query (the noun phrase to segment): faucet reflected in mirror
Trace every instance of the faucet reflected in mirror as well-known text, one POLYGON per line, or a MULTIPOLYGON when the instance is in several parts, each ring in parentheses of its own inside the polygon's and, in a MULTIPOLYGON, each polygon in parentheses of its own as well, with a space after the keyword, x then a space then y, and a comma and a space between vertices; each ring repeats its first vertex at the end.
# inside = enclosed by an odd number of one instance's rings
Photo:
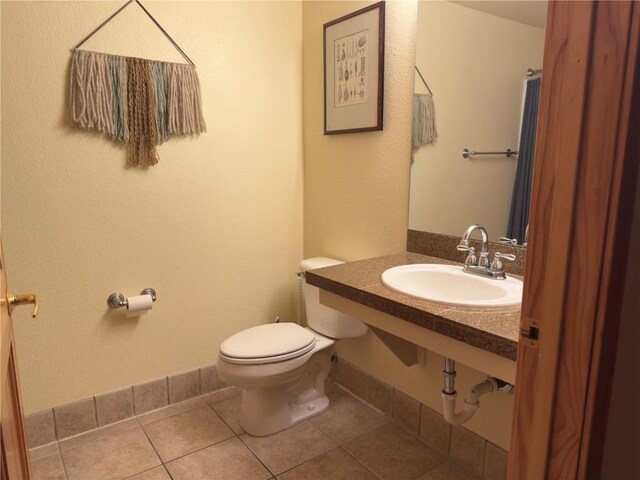
MULTIPOLYGON (((486 11, 483 2, 419 2, 416 50, 416 63, 427 78, 431 90, 437 92, 438 112, 437 120, 438 138, 415 152, 411 170, 409 230, 457 236, 470 224, 481 223, 490 234, 486 240, 525 247, 528 221, 538 104, 545 31, 544 14, 535 21, 517 13, 521 7, 517 2, 510 2, 512 16, 486 11), (460 152, 467 147, 482 153, 486 151, 500 154, 463 157, 460 152), (460 31, 465 31, 465 37, 460 37, 460 31), (512 155, 505 156, 508 147, 512 155)), ((426 93, 426 88, 416 73, 415 93, 426 93)), ((479 253, 478 262, 490 269, 490 261, 479 253)), ((540 8, 546 9, 546 3, 542 1, 540 8)))

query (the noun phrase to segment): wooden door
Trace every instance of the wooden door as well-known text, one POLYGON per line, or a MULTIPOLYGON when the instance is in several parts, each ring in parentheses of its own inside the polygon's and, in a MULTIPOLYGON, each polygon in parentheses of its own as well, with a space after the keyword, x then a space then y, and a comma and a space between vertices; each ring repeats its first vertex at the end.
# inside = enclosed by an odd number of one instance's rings
MULTIPOLYGON (((14 304, 35 302, 35 296, 14 297, 8 293, 4 260, 1 243, 0 244, 0 395, 1 464, 0 471, 2 480, 28 480, 30 477, 28 452, 25 435, 23 413, 20 397, 13 331, 10 308, 10 302, 14 304)), ((38 312, 34 310, 34 314, 38 312)))
POLYGON ((549 2, 532 201, 532 207, 517 368, 515 404, 508 474, 511 479, 567 479, 599 477, 618 327, 630 232, 630 211, 633 207, 638 166, 640 119, 640 2, 557 2, 549 2))

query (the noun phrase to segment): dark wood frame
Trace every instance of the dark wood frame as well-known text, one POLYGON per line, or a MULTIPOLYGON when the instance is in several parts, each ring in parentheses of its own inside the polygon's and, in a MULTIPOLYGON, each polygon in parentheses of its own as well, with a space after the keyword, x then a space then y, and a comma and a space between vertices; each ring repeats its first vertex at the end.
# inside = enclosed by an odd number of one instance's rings
POLYGON ((529 242, 527 256, 516 383, 515 405, 508 473, 508 478, 599 478, 602 457, 630 234, 629 218, 633 208, 638 169, 638 129, 640 125, 640 2, 549 2, 533 191, 529 242))
POLYGON ((329 135, 383 130, 384 67, 385 49, 385 1, 379 2, 324 24, 323 29, 323 91, 324 103, 323 107, 324 113, 324 134, 329 135), (356 128, 348 129, 327 131, 327 96, 326 92, 327 86, 326 44, 327 28, 375 9, 379 9, 378 62, 377 122, 373 127, 356 128))

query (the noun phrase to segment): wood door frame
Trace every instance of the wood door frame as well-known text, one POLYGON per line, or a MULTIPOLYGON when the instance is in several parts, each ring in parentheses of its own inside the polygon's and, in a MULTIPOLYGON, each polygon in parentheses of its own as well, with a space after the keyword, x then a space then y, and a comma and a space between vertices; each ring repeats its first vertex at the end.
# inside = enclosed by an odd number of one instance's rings
POLYGON ((26 436, 24 414, 22 407, 12 319, 7 303, 8 297, 6 273, 2 243, 0 239, 0 310, 0 380, 0 479, 5 480, 29 480, 31 476, 29 453, 26 436))
POLYGON ((617 339, 630 233, 629 217, 633 208, 638 168, 640 109, 640 4, 633 2, 553 2, 549 3, 536 152, 530 230, 521 324, 522 333, 519 346, 514 414, 508 476, 515 479, 570 478, 598 478, 600 472, 617 339))

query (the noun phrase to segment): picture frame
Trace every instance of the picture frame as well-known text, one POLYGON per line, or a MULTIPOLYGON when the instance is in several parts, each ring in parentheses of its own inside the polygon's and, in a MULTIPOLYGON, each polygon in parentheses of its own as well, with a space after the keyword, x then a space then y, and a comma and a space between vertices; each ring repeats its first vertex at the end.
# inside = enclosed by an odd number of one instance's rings
POLYGON ((385 24, 385 2, 381 1, 327 23, 324 26, 323 38, 324 68, 324 134, 328 135, 383 130, 384 62, 385 24))

